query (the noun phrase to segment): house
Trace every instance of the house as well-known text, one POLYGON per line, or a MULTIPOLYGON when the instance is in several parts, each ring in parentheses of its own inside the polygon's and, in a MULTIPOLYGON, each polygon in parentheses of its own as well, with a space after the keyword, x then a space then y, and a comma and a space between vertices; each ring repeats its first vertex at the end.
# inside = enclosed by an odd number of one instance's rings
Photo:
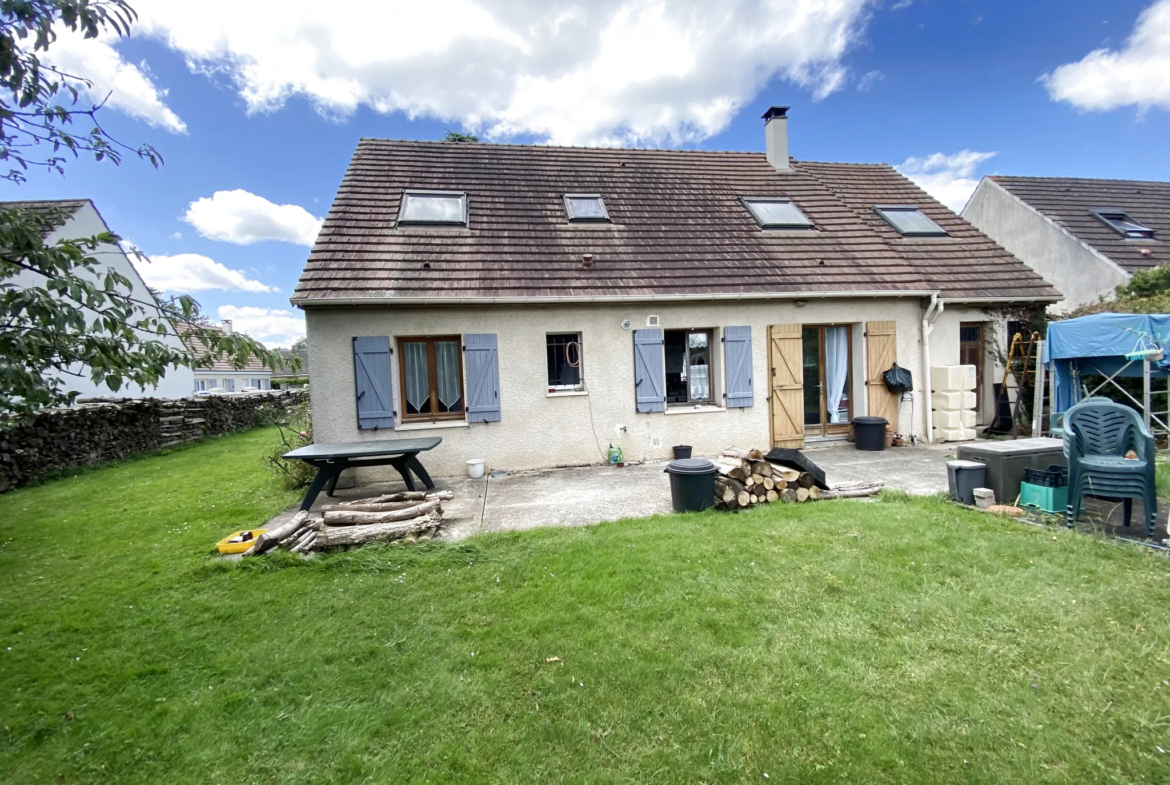
MULTIPOLYGON (((262 360, 251 355, 243 368, 237 368, 228 357, 216 358, 209 367, 195 368, 193 389, 196 394, 205 393, 232 393, 272 389, 271 384, 272 371, 263 365, 262 360)), ((193 336, 187 335, 185 339, 189 349, 195 356, 204 356, 207 348, 193 336)), ((227 334, 232 334, 233 328, 231 320, 224 320, 218 325, 210 326, 227 334)))
MULTIPOLYGON (((66 200, 22 201, 0 203, 4 208, 18 208, 45 213, 56 209, 61 217, 45 235, 45 244, 53 244, 63 239, 87 238, 111 231, 91 200, 87 199, 66 200)), ((62 378, 62 389, 78 392, 80 398, 102 397, 111 398, 139 398, 143 397, 178 398, 190 395, 194 375, 189 367, 168 368, 156 388, 145 389, 138 385, 127 383, 116 391, 92 382, 86 367, 78 365, 62 378)), ((131 282, 131 293, 141 304, 140 312, 143 318, 162 316, 153 294, 123 249, 115 244, 102 244, 91 254, 107 269, 115 271, 131 282)), ((7 281, 17 287, 42 286, 45 279, 26 269, 7 281)), ((143 337, 162 341, 174 349, 181 349, 183 344, 170 322, 164 320, 168 332, 163 336, 139 333, 143 337)), ((76 274, 95 283, 104 269, 95 273, 78 267, 76 274)))
POLYGON ((1058 310, 1066 311, 1110 297, 1117 286, 1126 283, 1134 272, 1170 263, 1170 183, 1162 182, 1042 177, 984 176, 961 215, 1037 272, 1065 295, 1058 310))
POLYGON ((786 107, 765 114, 766 153, 584 148, 361 139, 291 300, 306 316, 315 438, 322 443, 438 434, 445 442, 426 462, 439 473, 458 473, 467 459, 484 458, 493 466, 519 469, 602 462, 611 443, 631 461, 669 457, 673 445, 692 445, 702 455, 731 445, 792 446, 846 436, 853 415, 882 415, 903 434, 931 435, 923 368, 958 363, 965 346, 976 344, 990 368, 994 352, 981 338, 1004 306, 1045 305, 1060 297, 1049 283, 887 165, 816 163, 789 159, 786 107), (885 388, 881 375, 896 362, 914 373, 913 400, 900 401, 885 388))

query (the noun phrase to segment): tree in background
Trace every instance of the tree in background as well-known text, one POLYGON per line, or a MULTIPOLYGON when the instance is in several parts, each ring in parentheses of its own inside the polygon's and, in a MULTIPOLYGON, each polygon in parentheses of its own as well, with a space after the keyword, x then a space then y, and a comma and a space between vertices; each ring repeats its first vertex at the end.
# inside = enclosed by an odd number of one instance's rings
POLYGON ((460 132, 448 130, 443 140, 445 142, 454 142, 479 143, 478 135, 460 132))
MULTIPOLYGON (((127 383, 155 387, 169 368, 206 367, 224 357, 239 369, 255 356, 271 369, 301 366, 240 333, 226 334, 210 326, 194 299, 186 295, 158 301, 149 290, 135 291, 132 282, 94 257, 101 245, 120 242, 114 233, 47 243, 44 239, 70 216, 59 210, 29 210, 18 205, 0 209, 0 413, 0 425, 14 421, 11 414, 26 414, 43 407, 72 404, 78 393, 67 391, 63 377, 84 375, 116 392, 127 383), (163 340, 176 327, 207 349, 198 357, 163 340)), ((67 29, 93 39, 106 30, 124 37, 138 17, 125 0, 0 0, 0 158, 13 166, 5 179, 23 183, 30 168, 63 173, 69 155, 92 154, 96 160, 120 164, 123 152, 131 152, 157 167, 163 160, 149 144, 133 148, 110 137, 96 120, 101 105, 79 105, 80 95, 93 84, 81 76, 64 73, 39 59, 56 40, 56 29, 67 29), (72 126, 79 118, 92 128, 79 133, 72 126)))
POLYGON ((1113 299, 1083 305, 1063 318, 1070 318, 1104 312, 1161 314, 1170 313, 1170 265, 1161 265, 1134 273, 1128 282, 1117 287, 1113 299))

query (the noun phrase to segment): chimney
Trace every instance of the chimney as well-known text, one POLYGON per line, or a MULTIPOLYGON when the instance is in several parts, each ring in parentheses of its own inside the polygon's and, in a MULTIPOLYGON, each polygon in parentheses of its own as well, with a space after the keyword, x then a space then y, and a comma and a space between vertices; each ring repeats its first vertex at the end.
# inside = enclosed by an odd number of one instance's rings
POLYGON ((221 321, 221 327, 224 333, 229 334, 233 333, 232 321, 226 319, 221 321))
POLYGON ((787 122, 786 113, 790 107, 784 106, 782 107, 771 107, 762 116, 765 121, 766 151, 767 160, 776 169, 781 172, 790 171, 788 145, 787 122))

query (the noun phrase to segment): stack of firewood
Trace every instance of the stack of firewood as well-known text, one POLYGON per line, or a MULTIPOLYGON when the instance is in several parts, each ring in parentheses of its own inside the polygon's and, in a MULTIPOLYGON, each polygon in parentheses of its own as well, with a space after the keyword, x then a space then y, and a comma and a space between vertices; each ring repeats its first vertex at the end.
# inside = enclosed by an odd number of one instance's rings
POLYGON ((442 501, 453 499, 451 491, 423 492, 408 491, 325 506, 317 516, 307 511, 298 512, 290 521, 261 535, 245 556, 260 555, 279 548, 295 552, 308 552, 336 546, 360 545, 368 542, 401 540, 408 544, 429 541, 437 535, 442 524, 442 501))
POLYGON ((714 462, 718 471, 715 484, 716 507, 734 509, 778 501, 805 502, 821 498, 821 489, 817 486, 814 475, 784 465, 771 463, 765 459, 763 452, 757 449, 746 450, 735 448, 728 448, 714 462))

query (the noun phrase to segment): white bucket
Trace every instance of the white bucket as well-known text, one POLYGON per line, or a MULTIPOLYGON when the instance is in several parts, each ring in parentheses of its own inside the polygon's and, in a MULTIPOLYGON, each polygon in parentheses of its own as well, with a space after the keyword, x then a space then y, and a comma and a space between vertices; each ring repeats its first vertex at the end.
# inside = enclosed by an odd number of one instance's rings
POLYGON ((485 459, 472 459, 466 461, 468 476, 473 479, 478 479, 484 477, 485 459))

